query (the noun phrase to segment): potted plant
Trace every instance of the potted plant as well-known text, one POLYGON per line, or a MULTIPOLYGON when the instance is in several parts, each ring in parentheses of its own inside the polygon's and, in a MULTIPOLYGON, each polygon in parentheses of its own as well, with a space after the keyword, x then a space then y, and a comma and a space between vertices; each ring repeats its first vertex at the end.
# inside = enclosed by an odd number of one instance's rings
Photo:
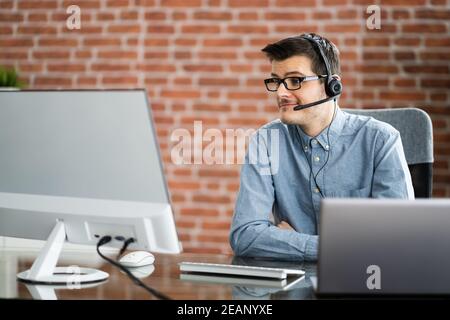
POLYGON ((18 90, 24 86, 23 82, 19 80, 19 76, 15 69, 11 68, 12 69, 9 69, 0 66, 0 90, 18 90))

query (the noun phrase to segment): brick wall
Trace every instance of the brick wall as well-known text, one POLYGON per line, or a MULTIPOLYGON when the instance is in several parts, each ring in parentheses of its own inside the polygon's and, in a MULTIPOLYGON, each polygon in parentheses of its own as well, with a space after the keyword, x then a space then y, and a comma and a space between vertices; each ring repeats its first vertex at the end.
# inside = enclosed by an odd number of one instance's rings
POLYGON ((434 195, 450 197, 450 80, 449 76, 450 40, 449 30, 450 10, 449 0, 393 0, 389 1, 341 0, 134 0, 66 1, 60 0, 16 1, 0 0, 0 65, 15 66, 30 88, 124 88, 145 87, 149 93, 175 211, 179 233, 186 251, 205 252, 231 252, 226 239, 239 183, 239 165, 175 165, 171 160, 170 151, 174 144, 170 139, 173 130, 179 128, 193 129, 194 121, 202 121, 203 129, 255 128, 277 116, 274 98, 264 90, 261 80, 269 74, 270 66, 259 50, 268 43, 287 36, 313 31, 327 36, 340 47, 345 91, 340 102, 342 107, 372 108, 385 107, 419 107, 429 112, 433 120, 435 145, 434 195), (66 8, 73 3, 81 8, 81 30, 66 29, 66 8), (367 5, 378 4, 381 8, 381 30, 366 29, 367 5))

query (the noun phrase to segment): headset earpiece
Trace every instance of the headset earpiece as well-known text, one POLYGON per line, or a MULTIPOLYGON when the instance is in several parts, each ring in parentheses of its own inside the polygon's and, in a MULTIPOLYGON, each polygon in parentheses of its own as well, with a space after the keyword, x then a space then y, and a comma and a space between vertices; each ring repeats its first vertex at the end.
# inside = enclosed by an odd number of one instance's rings
POLYGON ((325 86, 326 94, 330 97, 336 96, 342 93, 342 89, 343 87, 341 81, 336 78, 332 77, 328 77, 330 78, 327 78, 327 82, 325 86))

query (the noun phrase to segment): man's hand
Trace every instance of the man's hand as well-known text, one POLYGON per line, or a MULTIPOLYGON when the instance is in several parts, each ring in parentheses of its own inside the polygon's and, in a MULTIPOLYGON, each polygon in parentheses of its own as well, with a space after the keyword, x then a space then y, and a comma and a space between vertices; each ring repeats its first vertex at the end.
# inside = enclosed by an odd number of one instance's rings
POLYGON ((290 225, 290 224, 284 221, 280 222, 277 226, 278 227, 285 230, 294 230, 290 225))

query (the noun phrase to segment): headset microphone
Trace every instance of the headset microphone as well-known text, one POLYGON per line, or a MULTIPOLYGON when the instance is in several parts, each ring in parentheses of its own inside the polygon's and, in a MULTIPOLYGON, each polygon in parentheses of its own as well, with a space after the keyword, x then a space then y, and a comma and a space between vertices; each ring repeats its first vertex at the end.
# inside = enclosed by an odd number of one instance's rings
POLYGON ((321 104, 328 101, 332 100, 336 98, 336 96, 332 96, 325 99, 320 100, 307 104, 302 105, 298 105, 293 108, 294 111, 302 110, 313 106, 321 104))
POLYGON ((331 69, 329 62, 325 54, 319 41, 314 38, 314 36, 308 35, 305 34, 299 37, 310 42, 313 46, 316 51, 319 55, 325 66, 327 72, 325 82, 325 92, 328 98, 316 101, 308 104, 302 105, 298 105, 293 108, 294 111, 302 110, 334 99, 342 93, 343 87, 341 82, 339 79, 332 76, 331 69))

